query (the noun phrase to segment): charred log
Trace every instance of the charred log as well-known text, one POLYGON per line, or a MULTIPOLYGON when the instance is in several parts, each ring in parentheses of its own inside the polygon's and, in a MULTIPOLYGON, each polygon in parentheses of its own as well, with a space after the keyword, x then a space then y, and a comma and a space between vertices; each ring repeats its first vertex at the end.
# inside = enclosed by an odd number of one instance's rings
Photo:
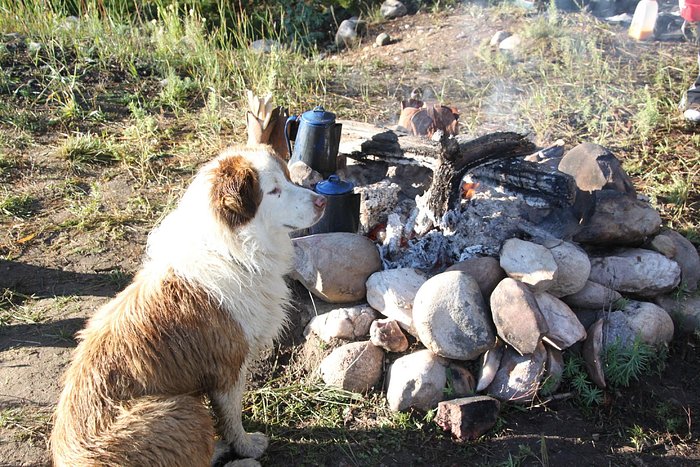
POLYGON ((511 132, 498 132, 485 135, 475 139, 466 140, 459 137, 455 138, 445 137, 441 138, 441 149, 428 193, 428 201, 427 206, 435 220, 439 219, 449 210, 455 208, 460 199, 460 183, 464 175, 469 171, 489 161, 511 158, 531 154, 536 150, 536 146, 522 134, 511 132))

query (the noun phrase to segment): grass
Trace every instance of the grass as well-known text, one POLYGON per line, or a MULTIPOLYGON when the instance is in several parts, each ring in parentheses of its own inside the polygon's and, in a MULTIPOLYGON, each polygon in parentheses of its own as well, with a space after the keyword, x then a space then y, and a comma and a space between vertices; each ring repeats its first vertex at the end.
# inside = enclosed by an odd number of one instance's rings
POLYGON ((6 288, 0 290, 0 326, 12 324, 35 324, 43 322, 46 318, 45 314, 45 310, 32 306, 34 302, 34 298, 6 288))
POLYGON ((0 408, 0 428, 12 430, 13 438, 17 441, 34 445, 39 444, 44 445, 47 441, 47 434, 49 429, 51 415, 44 410, 36 410, 35 408, 21 407, 10 407, 8 408, 0 408))
POLYGON ((22 220, 23 219, 28 219, 36 212, 38 199, 33 196, 28 194, 14 194, 6 190, 0 197, 0 214, 22 220))

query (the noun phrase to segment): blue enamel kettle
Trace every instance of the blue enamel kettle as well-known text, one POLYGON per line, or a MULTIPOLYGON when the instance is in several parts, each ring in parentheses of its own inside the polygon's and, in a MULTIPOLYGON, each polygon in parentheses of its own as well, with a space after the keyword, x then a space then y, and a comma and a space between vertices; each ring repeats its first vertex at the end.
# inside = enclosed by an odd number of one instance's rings
POLYGON ((312 234, 334 232, 348 232, 357 233, 359 228, 359 222, 361 195, 358 193, 354 193, 354 186, 352 182, 342 180, 336 175, 332 175, 327 179, 316 184, 314 191, 325 196, 327 201, 326 208, 323 215, 319 221, 308 230, 312 234))
POLYGON ((321 106, 317 106, 312 110, 305 112, 300 116, 290 116, 285 125, 285 135, 290 155, 290 164, 301 160, 314 170, 320 173, 324 179, 335 173, 337 169, 337 159, 342 128, 342 124, 336 122, 336 114, 327 111, 321 106))

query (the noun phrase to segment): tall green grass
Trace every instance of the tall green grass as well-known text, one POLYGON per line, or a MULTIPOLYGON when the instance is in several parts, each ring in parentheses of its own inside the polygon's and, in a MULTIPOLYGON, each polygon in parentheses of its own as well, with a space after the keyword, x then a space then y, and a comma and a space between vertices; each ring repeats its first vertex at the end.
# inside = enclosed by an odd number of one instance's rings
POLYGON ((72 2, 60 0, 0 0, 0 33, 20 33, 36 45, 35 64, 47 70, 43 84, 52 91, 50 96, 62 105, 79 98, 75 78, 91 66, 106 70, 114 66, 136 77, 151 74, 164 78, 190 79, 203 101, 211 91, 221 95, 242 96, 245 89, 251 89, 258 93, 270 92, 279 100, 293 106, 322 98, 331 69, 312 53, 302 53, 293 39, 288 41, 278 18, 279 12, 270 11, 264 16, 257 15, 255 23, 245 11, 231 13, 229 2, 219 0, 220 18, 233 17, 232 23, 210 24, 198 9, 178 0, 149 2, 152 19, 143 14, 126 14, 130 3, 125 0, 86 2, 72 2), (270 53, 259 53, 248 47, 251 42, 264 34, 282 44, 270 53))

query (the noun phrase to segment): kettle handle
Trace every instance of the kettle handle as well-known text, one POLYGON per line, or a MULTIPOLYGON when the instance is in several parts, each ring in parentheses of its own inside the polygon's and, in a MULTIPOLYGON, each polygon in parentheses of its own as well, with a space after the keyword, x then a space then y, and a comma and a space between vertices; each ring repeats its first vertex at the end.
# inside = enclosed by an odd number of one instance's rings
POLYGON ((288 117, 285 123, 284 130, 285 141, 286 141, 289 153, 289 157, 291 158, 292 152, 291 139, 290 131, 292 122, 298 125, 298 115, 293 115, 288 117))

